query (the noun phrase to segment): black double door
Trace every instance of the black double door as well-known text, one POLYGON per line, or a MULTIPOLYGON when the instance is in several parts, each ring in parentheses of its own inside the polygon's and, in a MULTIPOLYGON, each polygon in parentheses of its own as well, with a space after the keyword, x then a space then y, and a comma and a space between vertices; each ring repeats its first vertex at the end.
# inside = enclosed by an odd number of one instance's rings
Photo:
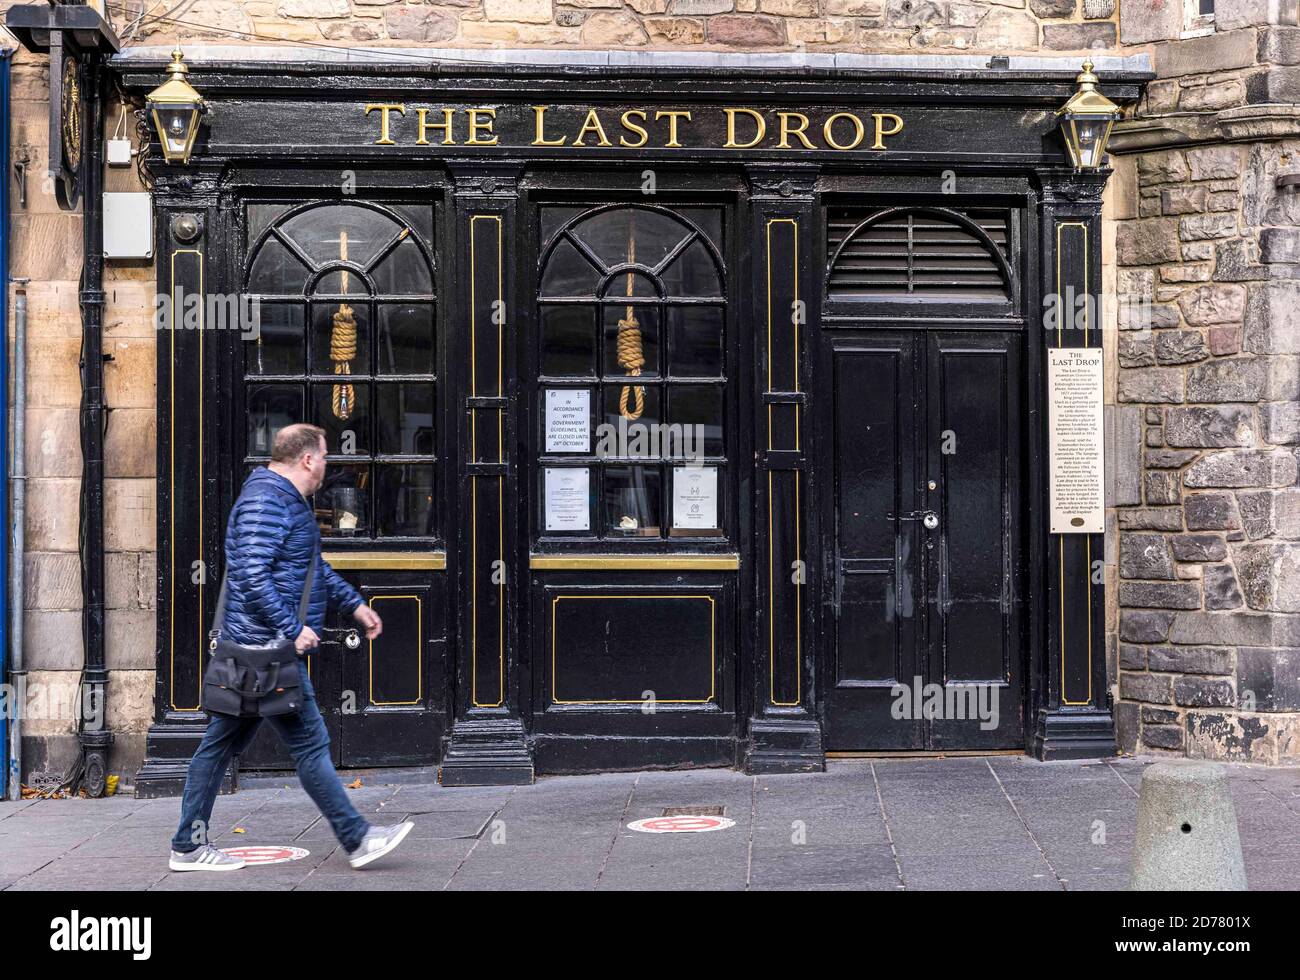
POLYGON ((830 384, 819 418, 823 553, 824 663, 827 749, 834 750, 941 750, 1023 747, 1024 621, 1022 334, 1011 331, 941 329, 843 329, 823 329, 820 377, 830 384))

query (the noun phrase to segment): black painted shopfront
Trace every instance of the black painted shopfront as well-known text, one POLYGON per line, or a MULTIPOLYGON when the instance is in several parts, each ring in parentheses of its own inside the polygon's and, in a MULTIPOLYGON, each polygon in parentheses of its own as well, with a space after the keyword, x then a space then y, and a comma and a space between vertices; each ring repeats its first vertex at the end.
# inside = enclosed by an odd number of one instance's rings
MULTIPOLYGON (((544 773, 674 766, 739 766, 755 772, 819 770, 828 752, 1020 749, 1045 758, 1113 752, 1102 637, 1101 536, 1048 534, 1044 402, 1046 348, 1101 345, 1100 325, 1044 331, 1044 295, 1099 291, 1101 190, 1106 176, 1070 169, 1053 115, 1073 91, 1074 72, 623 68, 197 63, 190 78, 212 106, 190 163, 168 166, 152 147, 158 290, 172 297, 240 297, 257 322, 222 324, 216 302, 158 336, 158 688, 141 794, 175 793, 204 725, 198 697, 226 514, 247 471, 266 458, 275 428, 305 418, 328 430, 331 474, 314 501, 329 558, 385 619, 383 637, 354 651, 327 641, 310 666, 341 767, 439 765, 443 784, 522 782, 544 773), (895 683, 994 687, 998 723, 898 716, 895 683)), ((117 64, 126 89, 143 94, 159 82, 164 64, 133 58, 117 64)), ((289 766, 270 734, 240 761, 245 770, 289 766)), ((1140 77, 1101 73, 1104 90, 1117 102, 1136 98, 1140 77)))

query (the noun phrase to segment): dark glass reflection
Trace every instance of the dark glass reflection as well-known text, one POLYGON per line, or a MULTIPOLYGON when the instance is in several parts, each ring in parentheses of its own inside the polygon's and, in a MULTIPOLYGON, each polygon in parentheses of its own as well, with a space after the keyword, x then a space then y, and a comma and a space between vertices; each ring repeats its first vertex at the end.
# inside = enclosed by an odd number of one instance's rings
POLYGON ((263 303, 255 305, 257 320, 256 337, 245 342, 245 371, 251 375, 301 375, 304 369, 304 316, 301 304, 263 303))
POLYGON ((434 387, 432 383, 376 384, 377 407, 377 453, 385 454, 432 455, 434 448, 434 387))
POLYGON ((541 341, 540 370, 542 375, 588 377, 594 376, 596 343, 595 312, 591 307, 564 306, 560 307, 544 307, 541 312, 541 341))
POLYGON ((428 303, 381 304, 378 313, 378 332, 376 344, 376 372, 380 374, 433 374, 435 370, 435 307, 428 303))
POLYGON ((432 464, 375 464, 377 482, 375 500, 376 528, 379 536, 432 536, 434 532, 434 468, 432 464))
POLYGON ((302 420, 303 401, 301 387, 297 385, 250 385, 247 392, 247 453, 251 455, 270 455, 275 434, 285 426, 302 420))

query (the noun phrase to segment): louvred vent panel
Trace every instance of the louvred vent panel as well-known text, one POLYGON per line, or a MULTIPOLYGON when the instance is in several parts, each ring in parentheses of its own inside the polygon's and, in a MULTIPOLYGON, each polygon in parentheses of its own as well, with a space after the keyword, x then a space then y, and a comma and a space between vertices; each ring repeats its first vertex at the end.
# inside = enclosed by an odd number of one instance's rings
POLYGON ((828 255, 836 256, 829 278, 829 298, 854 301, 971 302, 1008 302, 1012 297, 994 249, 1010 262, 1010 214, 1004 210, 971 209, 959 213, 982 231, 981 235, 950 213, 918 210, 845 208, 831 210, 828 222, 828 255), (848 244, 836 254, 847 236, 848 244), (880 215, 879 220, 867 221, 874 215, 880 215))

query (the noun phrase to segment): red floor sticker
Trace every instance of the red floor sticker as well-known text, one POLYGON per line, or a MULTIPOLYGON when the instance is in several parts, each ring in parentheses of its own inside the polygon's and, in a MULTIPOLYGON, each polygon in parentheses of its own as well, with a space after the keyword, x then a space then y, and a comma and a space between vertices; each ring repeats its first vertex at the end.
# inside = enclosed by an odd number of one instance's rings
POLYGON ((646 833, 699 833, 726 829, 734 826, 734 821, 728 818, 712 816, 674 816, 640 819, 627 825, 628 829, 646 833))
POLYGON ((309 855, 309 850, 292 846, 269 845, 265 846, 241 846, 221 849, 230 856, 244 859, 247 865, 260 865, 284 863, 301 859, 309 855))

